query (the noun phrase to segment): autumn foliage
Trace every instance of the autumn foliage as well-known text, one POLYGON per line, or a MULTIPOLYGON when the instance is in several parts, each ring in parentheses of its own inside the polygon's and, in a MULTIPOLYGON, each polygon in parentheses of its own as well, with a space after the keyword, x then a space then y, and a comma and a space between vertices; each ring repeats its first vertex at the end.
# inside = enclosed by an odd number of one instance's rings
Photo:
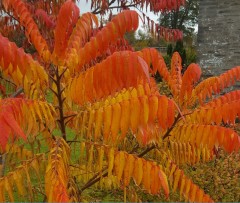
MULTIPOLYGON (((213 202, 211 197, 180 170, 182 165, 206 162, 216 158, 216 152, 219 147, 229 153, 240 151, 240 138, 235 129, 235 123, 240 114, 240 91, 236 90, 220 95, 222 91, 240 79, 240 66, 236 67, 220 75, 200 81, 201 70, 198 64, 191 64, 183 74, 181 59, 178 53, 173 54, 171 67, 167 67, 162 56, 157 50, 148 47, 135 53, 123 38, 125 33, 136 30, 138 26, 138 15, 135 11, 124 10, 100 29, 97 17, 91 13, 80 14, 79 9, 73 1, 68 0, 60 7, 57 18, 51 18, 42 10, 35 10, 36 16, 46 22, 35 21, 32 15, 33 10, 23 0, 3 0, 4 8, 11 13, 25 30, 27 38, 37 50, 34 54, 28 54, 0 33, 0 66, 3 77, 15 84, 16 88, 23 88, 24 92, 19 98, 0 98, 0 134, 1 156, 0 201, 20 201, 78 202, 86 200, 85 191, 93 186, 107 190, 118 188, 123 189, 123 201, 140 201, 137 194, 137 188, 146 193, 153 195, 163 194, 167 200, 171 192, 179 192, 181 200, 196 202, 213 202), (158 72, 171 90, 170 96, 162 95, 153 77, 158 72), (38 24, 55 30, 51 40, 45 38, 38 26, 38 24)), ((166 9, 176 9, 185 1, 141 1, 151 6, 154 11, 166 9)), ((101 5, 104 6, 104 1, 98 1, 101 5)))

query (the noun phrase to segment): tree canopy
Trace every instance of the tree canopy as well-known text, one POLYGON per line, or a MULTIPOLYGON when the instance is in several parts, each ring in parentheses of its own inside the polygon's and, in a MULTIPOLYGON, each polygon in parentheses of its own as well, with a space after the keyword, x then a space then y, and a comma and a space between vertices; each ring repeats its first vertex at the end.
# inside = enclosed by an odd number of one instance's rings
POLYGON ((199 1, 197 0, 186 0, 186 5, 183 7, 178 8, 180 9, 173 10, 168 12, 168 11, 161 13, 159 20, 161 26, 168 27, 171 29, 178 29, 182 30, 185 35, 190 35, 194 33, 195 27, 198 22, 199 5, 199 1))

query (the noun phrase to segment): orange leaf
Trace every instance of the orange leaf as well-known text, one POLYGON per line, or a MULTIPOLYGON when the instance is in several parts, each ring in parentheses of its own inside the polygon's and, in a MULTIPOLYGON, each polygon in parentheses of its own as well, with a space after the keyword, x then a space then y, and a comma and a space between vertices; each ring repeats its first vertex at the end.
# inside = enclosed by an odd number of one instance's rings
POLYGON ((14 117, 11 113, 7 112, 4 112, 3 117, 6 123, 8 124, 11 129, 12 127, 12 131, 13 131, 19 136, 26 140, 27 139, 26 136, 23 131, 18 124, 14 118, 14 117))
POLYGON ((150 97, 149 98, 149 124, 154 124, 155 121, 157 117, 158 101, 158 100, 157 96, 152 96, 150 97))
POLYGON ((159 170, 159 176, 161 183, 161 185, 164 191, 166 197, 168 198, 169 196, 169 187, 166 174, 161 170, 159 170))
POLYGON ((131 116, 130 119, 131 131, 132 129, 133 133, 136 133, 139 123, 140 119, 139 120, 140 116, 140 107, 141 109, 140 103, 138 99, 139 98, 132 98, 130 101, 131 116))
POLYGON ((140 158, 136 158, 135 160, 134 167, 133 178, 135 182, 135 184, 139 186, 141 184, 143 176, 143 171, 144 173, 143 168, 143 160, 140 158))
POLYGON ((135 159, 133 155, 125 154, 125 158, 126 162, 124 169, 124 186, 128 186, 130 182, 130 178, 132 177, 134 168, 135 159))
POLYGON ((125 165, 125 153, 122 151, 118 152, 117 152, 115 156, 114 165, 114 170, 117 177, 117 179, 119 182, 122 178, 123 172, 125 165))
POLYGON ((159 193, 161 186, 160 182, 160 178, 158 176, 159 170, 159 166, 155 165, 152 165, 151 172, 151 176, 149 178, 151 179, 150 186, 151 190, 151 194, 155 195, 159 193))
POLYGON ((79 10, 75 3, 71 0, 67 0, 61 7, 58 15, 57 22, 54 34, 55 39, 54 48, 53 54, 52 57, 54 63, 59 65, 63 65, 63 59, 66 57, 66 53, 67 43, 73 28, 75 25, 79 16, 79 10))
POLYGON ((144 160, 143 161, 143 178, 142 183, 145 189, 148 193, 151 193, 151 187, 150 189, 151 183, 151 170, 152 166, 151 162, 144 160))

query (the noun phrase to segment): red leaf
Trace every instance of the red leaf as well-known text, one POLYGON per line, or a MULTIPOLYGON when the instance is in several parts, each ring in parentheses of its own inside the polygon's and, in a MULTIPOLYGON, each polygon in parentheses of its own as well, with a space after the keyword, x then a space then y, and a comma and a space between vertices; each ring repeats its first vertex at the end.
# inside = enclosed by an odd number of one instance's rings
POLYGON ((26 140, 27 139, 26 136, 16 121, 14 117, 11 113, 7 112, 5 112, 4 111, 3 118, 5 121, 9 126, 12 130, 13 131, 19 136, 26 140))

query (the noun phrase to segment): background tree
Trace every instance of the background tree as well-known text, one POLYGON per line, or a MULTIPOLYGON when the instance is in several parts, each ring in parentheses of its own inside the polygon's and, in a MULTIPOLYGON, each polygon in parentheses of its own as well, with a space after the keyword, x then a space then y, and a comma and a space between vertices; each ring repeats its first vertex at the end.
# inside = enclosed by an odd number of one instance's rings
POLYGON ((183 31, 184 35, 191 35, 193 34, 195 30, 195 26, 196 26, 198 21, 199 5, 198 0, 186 0, 186 4, 185 6, 175 10, 163 12, 160 14, 160 18, 159 21, 160 25, 165 26, 163 27, 168 27, 172 29, 179 29, 183 31))
POLYGON ((126 33, 124 37, 133 48, 137 51, 142 49, 146 47, 160 48, 160 46, 162 46, 166 45, 166 41, 162 39, 157 39, 150 33, 149 32, 146 28, 146 26, 143 27, 145 27, 144 31, 140 30, 139 30, 136 32, 134 32, 126 33))

